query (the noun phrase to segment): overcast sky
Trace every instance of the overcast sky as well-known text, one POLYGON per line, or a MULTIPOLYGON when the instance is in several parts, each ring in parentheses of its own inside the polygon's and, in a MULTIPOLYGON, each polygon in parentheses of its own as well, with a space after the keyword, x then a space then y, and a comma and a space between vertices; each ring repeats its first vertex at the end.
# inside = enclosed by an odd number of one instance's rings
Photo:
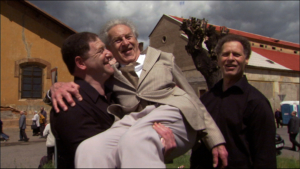
POLYGON ((172 15, 185 18, 194 17, 201 19, 203 18, 207 19, 209 23, 217 25, 266 36, 299 44, 299 1, 51 1, 49 0, 45 1, 29 0, 34 4, 46 12, 64 23, 78 32, 87 31, 93 32, 98 34, 101 27, 104 23, 113 18, 122 17, 132 20, 137 27, 140 34, 138 40, 144 42, 144 48, 148 45, 149 35, 163 14, 172 15))

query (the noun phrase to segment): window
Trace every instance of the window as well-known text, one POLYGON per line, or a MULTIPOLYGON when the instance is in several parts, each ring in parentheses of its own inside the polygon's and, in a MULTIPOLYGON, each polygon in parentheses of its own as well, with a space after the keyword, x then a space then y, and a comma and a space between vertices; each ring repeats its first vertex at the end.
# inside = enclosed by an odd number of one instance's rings
POLYGON ((21 70, 21 98, 42 98, 42 86, 43 72, 43 68, 39 66, 35 65, 27 65, 22 67, 21 66, 20 72, 21 70))
POLYGON ((275 62, 271 60, 267 59, 269 60, 265 60, 268 62, 272 64, 275 64, 275 62))
POLYGON ((277 47, 272 47, 273 50, 277 49, 275 48, 277 47))
POLYGON ((262 44, 260 44, 260 47, 264 47, 264 45, 262 44))
POLYGON ((294 54, 297 54, 297 51, 294 51, 294 54))
POLYGON ((166 43, 167 38, 165 37, 167 36, 163 36, 162 39, 162 43, 166 43))

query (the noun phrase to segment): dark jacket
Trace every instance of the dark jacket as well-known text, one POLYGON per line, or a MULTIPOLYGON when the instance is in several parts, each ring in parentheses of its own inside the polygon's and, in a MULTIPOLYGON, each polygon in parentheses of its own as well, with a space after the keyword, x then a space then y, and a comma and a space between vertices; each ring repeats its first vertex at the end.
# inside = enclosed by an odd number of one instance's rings
POLYGON ((19 120, 19 128, 22 129, 26 129, 26 118, 25 114, 22 114, 19 120))
POLYGON ((289 120, 288 125, 288 133, 294 133, 294 134, 299 132, 300 122, 299 118, 294 116, 291 116, 293 117, 289 120))

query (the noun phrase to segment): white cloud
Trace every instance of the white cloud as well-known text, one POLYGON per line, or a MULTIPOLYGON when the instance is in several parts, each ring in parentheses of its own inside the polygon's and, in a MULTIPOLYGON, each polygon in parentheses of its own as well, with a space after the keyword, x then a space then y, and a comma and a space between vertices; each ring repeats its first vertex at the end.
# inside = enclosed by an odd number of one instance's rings
POLYGON ((185 18, 194 17, 201 19, 203 18, 207 19, 209 23, 248 32, 270 37, 275 37, 284 40, 299 43, 299 1, 184 1, 184 5, 180 5, 180 1, 51 1, 32 1, 31 2, 63 22, 77 31, 89 31, 98 33, 102 25, 110 19, 118 17, 124 17, 133 21, 138 28, 140 35, 139 40, 144 42, 148 40, 148 36, 163 14, 172 15, 185 18))

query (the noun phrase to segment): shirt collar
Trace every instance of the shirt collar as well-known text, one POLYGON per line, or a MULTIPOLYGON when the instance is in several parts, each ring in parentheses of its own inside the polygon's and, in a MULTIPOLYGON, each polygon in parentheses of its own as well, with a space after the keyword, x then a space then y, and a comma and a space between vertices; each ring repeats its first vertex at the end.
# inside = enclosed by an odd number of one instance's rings
POLYGON ((239 88, 240 88, 244 93, 247 87, 248 83, 248 81, 246 75, 243 75, 243 76, 238 82, 233 85, 234 86, 238 87, 239 88))
POLYGON ((137 60, 136 62, 140 64, 141 65, 143 65, 145 60, 146 55, 145 54, 141 54, 137 60))
MULTIPOLYGON (((88 83, 82 79, 78 77, 74 77, 74 82, 80 86, 80 90, 82 90, 84 92, 96 103, 99 97, 101 97, 101 98, 106 100, 105 97, 105 96, 99 94, 99 92, 93 87, 88 83)), ((109 92, 108 94, 105 95, 108 95, 109 94, 110 96, 109 92)), ((109 100, 108 98, 107 100, 109 100)))
MULTIPOLYGON (((135 66, 135 70, 136 72, 140 71, 143 67, 143 66, 145 59, 146 55, 145 54, 141 54, 137 60, 136 62, 139 64, 135 66)), ((126 65, 120 64, 120 67, 124 67, 126 65)))
MULTIPOLYGON (((231 90, 229 89, 234 88, 236 87, 240 89, 241 89, 241 91, 245 92, 246 88, 247 88, 248 82, 246 75, 243 75, 243 77, 233 85, 225 91, 231 90)), ((222 93, 223 91, 223 79, 222 79, 217 83, 216 83, 212 89, 217 90, 215 89, 219 89, 222 93)))

